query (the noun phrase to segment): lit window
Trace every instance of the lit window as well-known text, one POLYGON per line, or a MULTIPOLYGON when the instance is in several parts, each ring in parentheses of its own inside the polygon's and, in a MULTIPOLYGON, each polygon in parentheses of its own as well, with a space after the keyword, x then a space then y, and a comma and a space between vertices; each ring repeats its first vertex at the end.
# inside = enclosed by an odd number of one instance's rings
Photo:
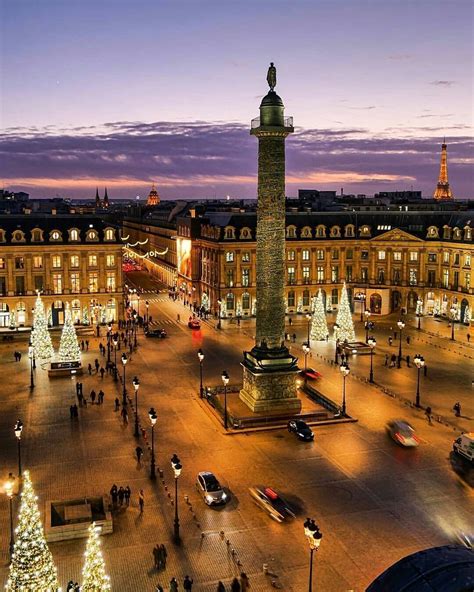
POLYGON ((337 283, 339 280, 339 267, 337 266, 332 266, 331 269, 331 280, 333 283, 337 283))
POLYGON ((115 232, 113 229, 109 228, 105 230, 105 240, 107 241, 111 241, 115 240, 115 232))
POLYGON ((466 254, 464 258, 464 265, 467 266, 471 266, 471 256, 470 254, 466 254))
POLYGON ((106 277, 106 285, 107 291, 111 292, 115 291, 116 287, 116 279, 115 272, 107 272, 106 277))
POLYGON ((323 249, 318 249, 316 253, 317 255, 317 260, 324 260, 325 256, 325 253, 323 249))
POLYGON ((385 260, 386 256, 386 252, 382 250, 378 251, 378 259, 381 260, 385 260))
POLYGON ((74 293, 79 293, 80 291, 80 274, 76 272, 70 273, 71 291, 74 293))
POLYGON ((234 262, 234 252, 232 251, 228 252, 227 251, 225 256, 226 258, 226 262, 234 262))
POLYGON ((33 259, 33 268, 36 269, 42 269, 43 267, 43 260, 42 256, 34 256, 33 259))
POLYGON ((115 265, 115 255, 107 255, 106 259, 106 263, 107 267, 114 267, 115 265))
POLYGON ((77 255, 72 255, 70 258, 70 267, 73 268, 78 268, 79 266, 79 256, 77 255))
POLYGON ((89 267, 97 267, 97 255, 89 255, 89 267))
POLYGON ((6 264, 5 259, 4 257, 0 257, 0 269, 4 269, 6 268, 6 264))
POLYGON ((53 255, 51 259, 52 259, 52 267, 55 268, 61 268, 61 256, 57 255, 53 255))
POLYGON ((56 274, 52 274, 53 282, 53 292, 56 294, 61 294, 62 292, 62 274, 58 274, 54 273, 56 274))
POLYGON ((287 259, 290 261, 295 261, 295 251, 293 250, 288 250, 287 253, 287 259))
POLYGON ((417 285, 417 273, 416 269, 411 268, 409 271, 409 284, 412 286, 417 285))
POLYGON ((77 229, 74 229, 70 230, 70 241, 79 241, 79 233, 77 229))
POLYGON ((53 230, 50 235, 50 240, 55 241, 60 241, 62 238, 61 233, 57 230, 53 230))
POLYGON ((418 261, 418 252, 414 251, 410 251, 409 258, 411 262, 418 261))
POLYGON ((247 287, 249 286, 250 270, 248 269, 243 269, 242 272, 242 286, 247 287))
POLYGON ((324 267, 320 266, 318 266, 317 269, 317 282, 319 283, 323 283, 324 281, 324 267))
POLYGON ((89 291, 92 292, 98 292, 98 274, 97 272, 93 272, 89 274, 89 291))
POLYGON ((289 284, 294 284, 295 282, 295 267, 291 266, 287 268, 288 285, 289 284))
POLYGON ((309 261, 310 259, 310 251, 306 249, 305 248, 302 252, 302 260, 305 261, 309 261))
POLYGON ((249 261, 250 263, 250 253, 248 252, 243 252, 242 255, 242 262, 248 263, 249 261))
POLYGON ((393 260, 396 261, 401 261, 402 259, 402 253, 398 251, 394 251, 393 254, 393 260))

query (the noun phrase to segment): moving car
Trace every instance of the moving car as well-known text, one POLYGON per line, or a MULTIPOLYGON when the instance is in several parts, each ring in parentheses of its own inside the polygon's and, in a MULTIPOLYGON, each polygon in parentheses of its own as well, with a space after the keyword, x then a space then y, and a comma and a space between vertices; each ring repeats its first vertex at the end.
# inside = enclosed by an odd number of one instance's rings
POLYGON ((420 439, 415 433, 414 429, 409 423, 404 420, 393 420, 387 424, 387 431, 391 438, 396 442, 402 446, 407 447, 415 447, 419 445, 420 439))
POLYGON ((306 370, 302 370, 297 374, 303 378, 315 380, 321 378, 322 374, 319 372, 311 368, 307 368, 306 370))
POLYGON ((152 330, 145 331, 145 333, 146 337, 155 338, 164 338, 168 335, 164 329, 154 329, 152 330))
POLYGON ((198 318, 190 318, 188 322, 188 327, 192 329, 199 329, 201 328, 201 324, 198 318))
POLYGON ((304 421, 300 420, 290 420, 287 425, 288 431, 295 434, 299 439, 306 441, 312 441, 314 438, 314 434, 309 426, 304 421))
POLYGON ((256 487, 249 488, 249 492, 254 502, 268 513, 270 517, 280 523, 289 517, 295 517, 295 513, 289 505, 273 488, 258 486, 256 487))
POLYGON ((457 454, 474 463, 474 432, 469 433, 465 433, 463 434, 453 442, 453 451, 457 454))
POLYGON ((218 505, 227 503, 229 497, 225 492, 217 479, 213 473, 208 471, 205 471, 198 473, 196 484, 198 490, 207 505, 218 505))

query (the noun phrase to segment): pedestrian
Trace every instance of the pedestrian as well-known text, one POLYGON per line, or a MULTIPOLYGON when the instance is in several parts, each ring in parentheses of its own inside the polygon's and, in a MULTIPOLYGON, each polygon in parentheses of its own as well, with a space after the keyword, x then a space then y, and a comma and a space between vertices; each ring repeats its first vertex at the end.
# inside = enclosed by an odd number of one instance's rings
POLYGON ((470 337, 471 339, 470 333, 466 333, 468 334, 466 335, 468 343, 470 343, 470 337))
POLYGON ((67 585, 66 592, 72 592, 74 589, 74 584, 72 580, 70 580, 67 585))
POLYGON ((231 585, 231 592, 239 592, 241 591, 241 587, 238 579, 235 577, 232 582, 231 585))
POLYGON ((395 367, 396 361, 396 355, 394 354, 392 354, 390 360, 390 366, 388 367, 392 368, 395 367))
POLYGON ((86 351, 90 350, 89 349, 89 340, 87 340, 85 341, 86 347, 86 351))
POLYGON ((112 488, 111 486, 110 494, 112 498, 113 507, 116 507, 117 503, 118 495, 118 490, 116 484, 113 484, 112 488))
POLYGON ((393 337, 396 341, 398 333, 397 331, 396 331, 394 331, 393 336, 393 337))
POLYGON ((80 391, 80 383, 76 383, 76 396, 78 396, 80 391))
POLYGON ((118 493, 119 505, 122 506, 124 501, 125 493, 125 491, 123 487, 121 485, 118 491, 118 493))
POLYGON ((406 363, 407 367, 410 367, 410 355, 406 355, 406 363))
POLYGON ((99 362, 100 361, 96 358, 94 362, 95 367, 96 371, 96 373, 98 373, 100 365, 99 362))
POLYGON ((126 407, 122 407, 121 415, 125 424, 128 424, 128 413, 126 407))
POLYGON ((296 343, 296 333, 293 333, 292 338, 293 343, 296 343))
POLYGON ((16 351, 15 350, 13 355, 14 355, 15 362, 19 361, 18 360, 18 352, 16 351))
POLYGON ((78 383, 77 384, 78 392, 81 396, 83 393, 83 384, 84 383, 80 382, 78 383))
POLYGON ((461 407, 460 402, 456 402, 453 407, 453 411, 455 412, 455 416, 458 417, 462 416, 461 415, 461 407))
POLYGON ((85 344, 84 340, 81 340, 81 350, 84 351, 85 345, 85 344))
POLYGON ((226 592, 226 590, 225 585, 221 582, 223 581, 219 581, 218 583, 216 592, 226 592))
POLYGON ((72 420, 74 417, 74 410, 72 404, 70 407, 70 419, 72 420))
POLYGON ((115 401, 115 411, 118 411, 120 407, 120 403, 118 398, 116 396, 115 401))
POLYGON ((101 379, 103 380, 105 372, 105 370, 102 366, 100 369, 101 379))
POLYGON ((428 406, 425 411, 425 415, 427 418, 429 424, 432 424, 432 410, 430 406, 428 406))
POLYGON ((406 337, 406 341, 407 345, 410 345, 411 337, 409 335, 406 337))
POLYGON ((99 405, 103 404, 104 398, 104 393, 102 389, 101 389, 98 394, 98 403, 99 405))
POLYGON ((389 336, 388 339, 389 346, 392 346, 393 341, 391 336, 389 336))
POLYGON ((388 366, 388 362, 389 358, 388 354, 385 354, 385 364, 383 365, 388 366))
POLYGON ((191 591, 192 589, 193 581, 194 580, 188 577, 190 576, 186 575, 183 581, 183 587, 185 591, 191 591))
POLYGON ((290 316, 289 321, 289 325, 292 326, 292 319, 290 316))
POLYGON ((21 352, 18 352, 18 360, 20 363, 22 356, 21 352))
POLYGON ((92 366, 89 362, 88 367, 88 372, 90 376, 92 373, 92 366))
POLYGON ((77 420, 78 416, 78 408, 76 404, 74 404, 73 407, 74 416, 77 420))
POLYGON ((250 584, 249 579, 245 572, 241 572, 240 577, 241 592, 247 592, 250 587, 250 584))
POLYGON ((161 544, 160 547, 161 565, 164 570, 166 567, 167 556, 167 552, 166 548, 164 544, 161 544))
POLYGON ((90 394, 90 398, 93 405, 95 403, 96 395, 96 394, 95 390, 91 390, 90 394))
POLYGON ((142 489, 140 489, 138 496, 138 501, 140 510, 140 514, 142 514, 144 509, 144 493, 142 489))
POLYGON ((130 506, 131 489, 129 485, 127 485, 124 491, 124 497, 126 506, 130 506))
POLYGON ((143 449, 139 446, 137 446, 135 450, 136 451, 136 455, 138 463, 142 462, 141 461, 141 458, 143 454, 143 449))
POLYGON ((156 570, 160 569, 160 563, 159 559, 160 553, 158 544, 157 546, 156 544, 152 551, 154 560, 154 566, 156 570))
POLYGON ((173 577, 170 581, 170 585, 169 592, 178 592, 178 583, 175 577, 173 577))
POLYGON ((180 320, 180 314, 177 314, 177 321, 179 324, 180 320))

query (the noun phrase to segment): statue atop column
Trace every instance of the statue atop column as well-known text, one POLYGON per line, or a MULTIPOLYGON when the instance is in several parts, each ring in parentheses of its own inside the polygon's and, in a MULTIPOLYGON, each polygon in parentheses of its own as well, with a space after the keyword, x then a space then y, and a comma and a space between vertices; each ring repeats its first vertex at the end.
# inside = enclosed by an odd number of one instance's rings
POLYGON ((274 91, 274 89, 276 85, 276 69, 273 62, 271 62, 267 74, 267 82, 269 85, 271 91, 274 91))

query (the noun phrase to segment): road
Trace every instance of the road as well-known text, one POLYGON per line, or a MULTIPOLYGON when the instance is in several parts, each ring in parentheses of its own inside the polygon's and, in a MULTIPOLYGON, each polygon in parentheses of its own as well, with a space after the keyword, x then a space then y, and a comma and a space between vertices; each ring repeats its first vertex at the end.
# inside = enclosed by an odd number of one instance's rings
MULTIPOLYGON (((314 517, 324 536, 315 560, 315 589, 331 592, 362 591, 382 571, 402 557, 417 550, 451 542, 457 529, 472 530, 473 491, 452 468, 450 454, 454 430, 441 424, 428 425, 421 413, 353 378, 348 379, 348 411, 358 419, 358 423, 316 427, 314 443, 300 443, 285 430, 236 435, 228 435, 198 397, 199 377, 198 348, 205 350, 204 373, 205 384, 219 384, 224 367, 235 384, 241 381, 241 352, 252 345, 252 321, 217 331, 214 322, 204 323, 201 331, 190 331, 184 322, 176 322, 177 314, 185 321, 189 312, 181 305, 156 292, 142 295, 156 324, 167 329, 168 337, 163 340, 139 337, 139 348, 126 368, 129 380, 136 374, 140 377, 139 406, 143 426, 148 424, 146 411, 153 405, 158 415, 156 434, 157 463, 164 475, 154 483, 148 479, 148 455, 140 467, 134 460, 133 426, 123 426, 113 408, 116 387, 109 376, 104 379, 105 404, 81 409, 78 425, 70 424, 68 408, 74 398, 71 381, 57 380, 52 389, 44 372, 37 371, 37 386, 30 396, 27 360, 15 364, 8 345, 0 345, 2 375, 8 372, 11 387, 1 391, 0 441, 6 471, 15 469, 16 449, 11 427, 19 415, 25 423, 24 465, 30 468, 41 501, 108 492, 113 482, 132 487, 132 507, 115 515, 114 534, 104 538, 104 554, 115 591, 151 591, 156 582, 191 574, 198 592, 214 592, 219 578, 226 582, 241 569, 247 571, 255 591, 271 590, 271 577, 263 575, 262 564, 267 563, 284 590, 298 592, 307 589, 309 550, 302 527, 306 516, 314 517), (289 524, 277 524, 251 502, 247 487, 257 484, 271 485, 282 492, 297 508, 297 518, 289 524), (193 486, 199 470, 213 470, 232 495, 230 504, 220 509, 206 508, 193 486), (402 450, 388 439, 384 430, 388 418, 407 416, 423 440, 417 450, 402 450), (182 547, 172 547, 173 511, 168 494, 174 490, 169 460, 176 451, 183 465, 179 488, 182 547), (152 569, 152 546, 163 541, 170 551, 165 574, 156 574, 152 569), (146 503, 143 519, 137 512, 135 491, 144 487, 146 503), (192 508, 183 500, 187 494, 192 508)), ((63 582, 80 576, 83 541, 50 545, 63 582)), ((336 397, 341 390, 338 370, 320 359, 324 374, 320 388, 336 397)), ((406 370, 389 370, 379 365, 380 380, 403 373, 400 384, 413 380, 406 370)), ((442 350, 435 351, 430 366, 452 370, 442 350)), ((4 498, 0 508, 2 532, 8 528, 8 506, 4 498)), ((101 378, 84 376, 84 392, 101 385, 101 378)), ((367 358, 351 362, 354 374, 366 370, 367 358)), ((143 273, 130 278, 150 289, 150 278, 143 273)), ((95 338, 83 361, 98 357, 95 338)), ((2 537, 1 556, 3 566, 7 558, 7 537, 2 537)), ((297 343, 306 330, 303 323, 296 325, 297 343)))

